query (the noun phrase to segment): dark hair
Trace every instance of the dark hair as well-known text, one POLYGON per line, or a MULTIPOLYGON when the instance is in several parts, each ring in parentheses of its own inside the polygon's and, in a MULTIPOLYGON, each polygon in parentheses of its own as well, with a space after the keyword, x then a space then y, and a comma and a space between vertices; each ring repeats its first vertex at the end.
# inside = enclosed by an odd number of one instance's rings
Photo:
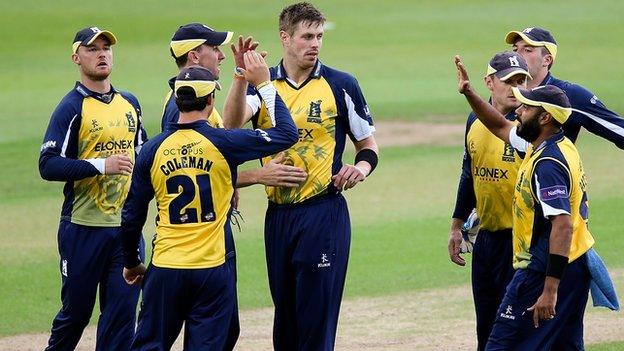
POLYGON ((176 64, 178 68, 183 68, 181 67, 187 66, 186 65, 188 61, 188 53, 191 51, 196 51, 198 52, 202 50, 202 48, 203 44, 200 44, 200 45, 190 50, 181 56, 180 57, 176 57, 174 53, 172 48, 170 48, 170 52, 171 56, 175 59, 176 64))
POLYGON ((301 2, 289 6, 283 9, 279 17, 279 30, 286 32, 292 35, 297 25, 302 22, 312 24, 324 24, 326 19, 322 13, 311 4, 306 2, 301 2))
POLYGON ((190 87, 183 86, 179 88, 176 92, 176 97, 175 101, 178 108, 181 112, 201 111, 206 108, 210 100, 214 96, 214 92, 206 96, 200 97, 196 97, 194 89, 190 87))

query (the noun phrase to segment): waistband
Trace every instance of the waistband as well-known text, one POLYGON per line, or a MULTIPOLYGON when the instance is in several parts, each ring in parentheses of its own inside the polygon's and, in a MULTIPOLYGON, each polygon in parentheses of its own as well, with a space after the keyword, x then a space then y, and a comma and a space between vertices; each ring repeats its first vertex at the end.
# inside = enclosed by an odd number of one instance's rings
POLYGON ((330 201, 339 198, 343 198, 342 194, 338 192, 339 193, 330 193, 317 195, 301 202, 289 204, 280 204, 273 202, 269 200, 268 203, 268 208, 271 209, 294 208, 298 208, 315 205, 326 201, 330 201))

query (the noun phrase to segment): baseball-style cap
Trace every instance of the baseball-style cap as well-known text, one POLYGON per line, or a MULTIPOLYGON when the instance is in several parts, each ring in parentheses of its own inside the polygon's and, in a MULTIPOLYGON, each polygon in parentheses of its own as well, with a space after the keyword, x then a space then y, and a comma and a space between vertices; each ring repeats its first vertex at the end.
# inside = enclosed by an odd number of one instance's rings
POLYGON ((215 89, 220 90, 221 88, 217 80, 210 70, 207 69, 200 66, 191 66, 181 70, 174 83, 174 89, 175 95, 178 99, 183 96, 178 96, 178 90, 182 87, 190 87, 196 94, 191 98, 197 98, 206 96, 213 92, 215 89))
POLYGON ((526 76, 530 79, 532 78, 528 71, 528 65, 525 59, 520 55, 511 51, 505 51, 496 54, 490 61, 486 72, 486 76, 493 74, 501 80, 504 81, 517 74, 522 74, 526 76))
POLYGON ((176 57, 180 57, 200 45, 205 43, 214 46, 219 46, 228 43, 231 39, 233 35, 233 32, 218 32, 207 26, 199 23, 192 23, 179 27, 178 29, 174 34, 171 40, 170 46, 175 56, 176 57))
POLYGON ((79 46, 84 45, 82 46, 90 45, 101 35, 105 36, 109 41, 111 45, 116 44, 117 40, 113 33, 107 30, 102 30, 97 27, 87 27, 77 32, 73 41, 72 50, 73 54, 77 53, 79 46))
POLYGON ((552 115, 555 120, 562 124, 566 122, 572 112, 569 100, 565 93, 558 87, 551 85, 547 85, 543 86, 539 86, 529 90, 519 89, 513 86, 512 90, 515 98, 523 104, 531 106, 541 106, 552 115))
POLYGON ((512 31, 506 34, 505 40, 507 44, 513 44, 520 38, 524 40, 528 44, 532 46, 544 46, 550 53, 553 57, 553 61, 556 57, 557 51, 557 44, 554 38, 548 30, 542 28, 536 27, 525 28, 523 31, 512 31))

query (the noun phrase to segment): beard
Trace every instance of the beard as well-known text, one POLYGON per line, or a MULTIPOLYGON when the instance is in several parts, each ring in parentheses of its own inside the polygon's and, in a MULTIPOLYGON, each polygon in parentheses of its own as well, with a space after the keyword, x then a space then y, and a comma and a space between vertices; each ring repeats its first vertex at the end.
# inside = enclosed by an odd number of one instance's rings
POLYGON ((83 71, 84 73, 90 80, 95 81, 102 81, 106 80, 109 76, 111 72, 110 66, 109 69, 103 71, 95 69, 87 69, 83 71))
POLYGON ((528 142, 531 143, 539 137, 540 133, 540 126, 536 117, 535 117, 525 122, 521 122, 517 129, 517 135, 528 142))

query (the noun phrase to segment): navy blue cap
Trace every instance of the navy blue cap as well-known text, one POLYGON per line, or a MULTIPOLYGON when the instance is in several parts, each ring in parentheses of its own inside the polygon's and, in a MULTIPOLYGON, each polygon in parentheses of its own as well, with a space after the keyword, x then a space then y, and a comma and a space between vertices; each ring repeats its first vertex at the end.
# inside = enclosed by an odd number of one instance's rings
POLYGON ((536 27, 530 27, 520 31, 512 31, 506 34, 505 40, 507 44, 514 44, 517 40, 522 39, 528 44, 532 46, 543 46, 547 48, 547 49, 553 57, 553 59, 556 58, 557 50, 557 44, 554 38, 548 30, 542 28, 536 27))
POLYGON ((529 90, 519 89, 513 86, 512 90, 515 97, 523 104, 531 106, 541 106, 548 112, 558 121, 562 124, 566 122, 571 113, 571 105, 567 96, 563 90, 553 85, 546 85, 544 86, 539 86, 529 90))
POLYGON ((530 79, 532 78, 528 71, 528 65, 525 59, 520 55, 511 51, 504 51, 496 54, 489 62, 486 76, 493 74, 497 76, 500 80, 504 81, 517 74, 522 74, 526 76, 530 79))
POLYGON ((206 96, 213 92, 215 89, 220 90, 221 87, 213 73, 209 70, 200 66, 191 66, 181 70, 174 83, 174 91, 177 98, 178 96, 177 91, 182 87, 190 87, 195 93, 194 99, 195 98, 206 96))
POLYGON ((112 46, 117 42, 117 40, 113 33, 107 30, 102 30, 97 27, 87 27, 77 32, 74 38, 72 46, 72 52, 77 53, 78 48, 82 45, 84 46, 92 44, 95 39, 101 35, 105 36, 109 41, 112 46))
POLYGON ((228 43, 231 39, 233 35, 233 32, 218 32, 207 26, 199 23, 191 23, 178 28, 171 39, 170 46, 175 56, 180 57, 203 43, 213 46, 219 46, 228 43))

